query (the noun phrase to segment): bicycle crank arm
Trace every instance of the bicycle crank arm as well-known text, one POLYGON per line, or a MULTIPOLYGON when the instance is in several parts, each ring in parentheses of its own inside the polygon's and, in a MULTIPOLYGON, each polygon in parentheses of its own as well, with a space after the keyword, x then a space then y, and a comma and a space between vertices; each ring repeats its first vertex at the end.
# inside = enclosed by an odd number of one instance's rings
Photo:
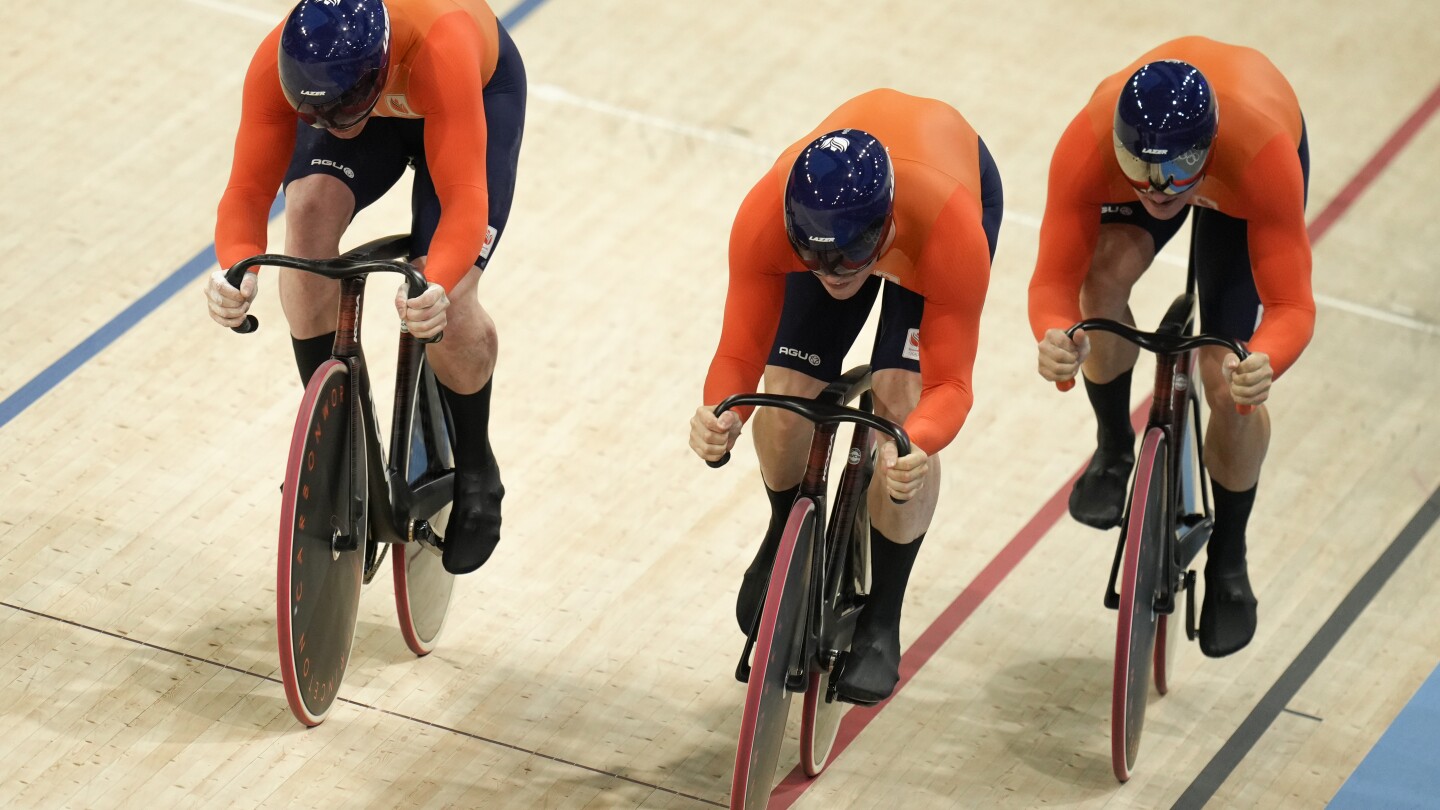
POLYGON ((435 549, 441 549, 442 541, 427 520, 410 520, 407 535, 407 542, 417 542, 435 549))
POLYGON ((1186 570, 1184 577, 1185 586, 1187 591, 1186 606, 1186 634, 1188 640, 1193 641, 1197 638, 1195 595, 1196 591, 1196 574, 1194 570, 1186 570))
POLYGON ((735 677, 738 682, 747 684, 751 673, 750 656, 755 643, 754 631, 747 638, 742 654, 735 671, 735 677))

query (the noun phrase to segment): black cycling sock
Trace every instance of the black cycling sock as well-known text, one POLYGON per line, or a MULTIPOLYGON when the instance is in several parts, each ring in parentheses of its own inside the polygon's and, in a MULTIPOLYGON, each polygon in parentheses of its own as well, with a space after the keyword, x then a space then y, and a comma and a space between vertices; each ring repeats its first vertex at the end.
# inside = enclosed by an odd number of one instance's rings
POLYGON ((1211 478, 1214 503, 1214 527, 1208 544, 1207 567, 1215 566, 1216 571, 1227 571, 1244 570, 1246 555, 1246 530, 1257 492, 1258 484, 1243 492, 1233 492, 1221 486, 1211 478))
POLYGON ((877 627, 888 627, 898 629, 904 596, 915 560, 924 537, 923 533, 910 543, 902 544, 890 540, 872 525, 870 529, 870 542, 872 561, 872 586, 862 617, 863 623, 877 627))
POLYGON ((332 331, 312 338, 300 339, 291 336, 293 350, 302 385, 307 385, 314 373, 324 362, 330 358, 336 334, 332 331))
POLYGON ((1085 378, 1085 388, 1097 420, 1097 443, 1099 454, 1108 457, 1123 456, 1134 453, 1134 433, 1130 417, 1130 398, 1133 369, 1124 372, 1108 383, 1100 384, 1085 378))
POLYGON ((773 490, 766 483, 765 487, 772 511, 770 522, 756 555, 744 574, 741 586, 737 596, 736 613, 737 622, 743 632, 749 633, 755 616, 763 605, 765 584, 772 565, 778 544, 799 489, 799 485, 783 490, 773 490))
POLYGON ((471 394, 459 394, 442 384, 439 385, 454 422, 455 436, 455 462, 457 471, 482 473, 494 466, 488 439, 488 428, 491 398, 491 381, 487 381, 479 391, 471 394))
POLYGON ((1250 585, 1245 558, 1245 530, 1256 493, 1256 486, 1238 494, 1215 484, 1212 478, 1215 512, 1215 525, 1209 542, 1205 570, 1205 586, 1199 629, 1199 640, 1202 653, 1210 657, 1220 657, 1232 654, 1248 645, 1254 636, 1257 624, 1258 602, 1250 585))
POLYGON ((505 493, 498 467, 488 440, 488 428, 492 378, 477 393, 459 394, 441 384, 441 391, 450 409, 455 431, 455 500, 445 532, 442 559, 445 569, 453 574, 464 574, 476 569, 489 559, 500 539, 501 519, 501 502, 505 493))
POLYGON ((767 483, 765 487, 772 511, 770 522, 765 535, 764 545, 773 547, 777 542, 788 520, 789 515, 799 490, 799 484, 783 490, 772 490, 767 483))
POLYGON ((872 705, 890 697, 898 684, 901 655, 899 633, 901 610, 908 579, 924 535, 907 544, 893 543, 871 525, 872 583, 871 592, 858 621, 851 646, 837 689, 844 700, 863 705, 872 705))

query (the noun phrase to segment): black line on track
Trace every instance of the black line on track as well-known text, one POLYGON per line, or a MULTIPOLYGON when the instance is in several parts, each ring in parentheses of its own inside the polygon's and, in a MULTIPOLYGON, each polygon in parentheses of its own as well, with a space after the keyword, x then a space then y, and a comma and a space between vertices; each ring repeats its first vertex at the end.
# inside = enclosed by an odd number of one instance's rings
MULTIPOLYGON (((725 808, 726 804, 570 760, 403 713, 343 697, 336 697, 337 702, 382 713, 386 715, 550 761, 699 802, 707 805, 725 808)), ((279 678, 264 675, 182 651, 148 642, 94 626, 24 607, 0 599, 0 605, 32 616, 51 620, 157 651, 174 655, 272 683, 283 685, 279 678)))
POLYGON ((1282 710, 1285 713, 1293 715, 1318 722, 1323 722, 1323 718, 1317 716, 1291 709, 1287 707, 1282 710))
POLYGON ((1273 721, 1331 652, 1345 633, 1440 517, 1440 488, 1437 488, 1345 597, 1326 621, 1231 736, 1174 804, 1172 810, 1192 810, 1204 807, 1271 725, 1273 721))

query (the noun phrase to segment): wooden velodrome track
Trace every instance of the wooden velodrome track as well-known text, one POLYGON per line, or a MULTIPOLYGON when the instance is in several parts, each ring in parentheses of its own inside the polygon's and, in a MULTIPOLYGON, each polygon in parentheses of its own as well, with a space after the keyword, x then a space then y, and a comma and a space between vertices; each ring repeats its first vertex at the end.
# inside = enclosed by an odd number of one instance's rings
MULTIPOLYGON (((240 338, 209 321, 200 295, 248 57, 289 0, 8 3, 13 38, 0 57, 6 79, 0 362, 0 807, 704 807, 725 803, 744 688, 735 682, 734 591, 763 526, 765 506, 747 437, 731 467, 712 472, 690 454, 684 435, 719 328, 729 225, 743 194, 780 151, 843 99, 880 85, 952 102, 986 138, 1004 177, 1007 210, 983 322, 974 413, 947 456, 941 506, 912 583, 903 625, 908 679, 890 705, 847 719, 848 746, 820 780, 782 786, 777 803, 800 807, 1107 806, 1313 807, 1324 805, 1440 659, 1440 546, 1424 507, 1440 486, 1440 424, 1427 416, 1440 395, 1440 285, 1434 281, 1440 134, 1434 49, 1440 3, 1209 3, 1148 13, 1129 3, 654 3, 560 0, 507 8, 532 86, 515 213, 481 293, 502 334, 493 434, 508 490, 505 541, 491 564, 464 582, 439 651, 417 661, 400 641, 387 579, 367 589, 342 702, 321 727, 305 731, 288 712, 276 670, 274 539, 285 448, 300 395, 272 276, 262 276, 258 335, 240 338), (1061 395, 1038 379, 1024 310, 1051 148, 1097 81, 1158 42, 1189 32, 1259 47, 1289 76, 1305 108, 1311 141, 1317 333, 1304 358, 1273 391, 1274 437, 1249 542, 1262 623, 1252 648, 1220 661, 1183 649, 1173 692, 1152 704, 1136 776, 1121 787, 1110 774, 1108 726, 1114 617, 1099 604, 1113 539, 1070 522, 1058 506, 1089 450, 1092 422, 1082 394, 1061 395), (1419 541, 1388 580, 1361 577, 1396 539, 1419 541)), ((1133 304, 1143 324, 1153 324, 1183 279, 1174 251, 1139 286, 1133 304)), ((367 339, 377 368, 393 356, 389 282, 379 282, 367 339)), ((406 227, 405 195, 395 195, 358 219, 350 243, 406 227)), ((792 737, 780 771, 797 762, 792 737)))

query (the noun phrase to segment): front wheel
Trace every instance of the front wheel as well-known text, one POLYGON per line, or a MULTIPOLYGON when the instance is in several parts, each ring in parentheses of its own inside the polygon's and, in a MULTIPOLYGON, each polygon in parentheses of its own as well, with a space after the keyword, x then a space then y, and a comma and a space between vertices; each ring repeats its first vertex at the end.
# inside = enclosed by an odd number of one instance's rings
POLYGON ((749 677, 732 782, 730 808, 764 808, 769 800, 791 703, 791 694, 786 685, 791 664, 798 662, 803 644, 816 518, 814 502, 808 496, 795 502, 777 549, 753 654, 753 666, 749 677))
POLYGON ((344 363, 331 359, 314 373, 305 391, 294 428, 283 490, 278 555, 277 590, 277 622, 282 681, 291 711, 307 727, 322 723, 332 704, 344 675, 354 635, 363 573, 363 554, 357 551, 335 551, 335 537, 355 531, 345 523, 352 446, 349 430, 354 398, 349 371, 344 363))
POLYGON ((1162 583, 1166 500, 1168 448, 1162 430, 1152 429, 1146 433, 1131 495, 1122 572, 1113 684, 1111 730, 1113 771, 1121 783, 1129 779, 1137 756, 1147 702, 1159 617, 1155 609, 1156 595, 1162 583))

